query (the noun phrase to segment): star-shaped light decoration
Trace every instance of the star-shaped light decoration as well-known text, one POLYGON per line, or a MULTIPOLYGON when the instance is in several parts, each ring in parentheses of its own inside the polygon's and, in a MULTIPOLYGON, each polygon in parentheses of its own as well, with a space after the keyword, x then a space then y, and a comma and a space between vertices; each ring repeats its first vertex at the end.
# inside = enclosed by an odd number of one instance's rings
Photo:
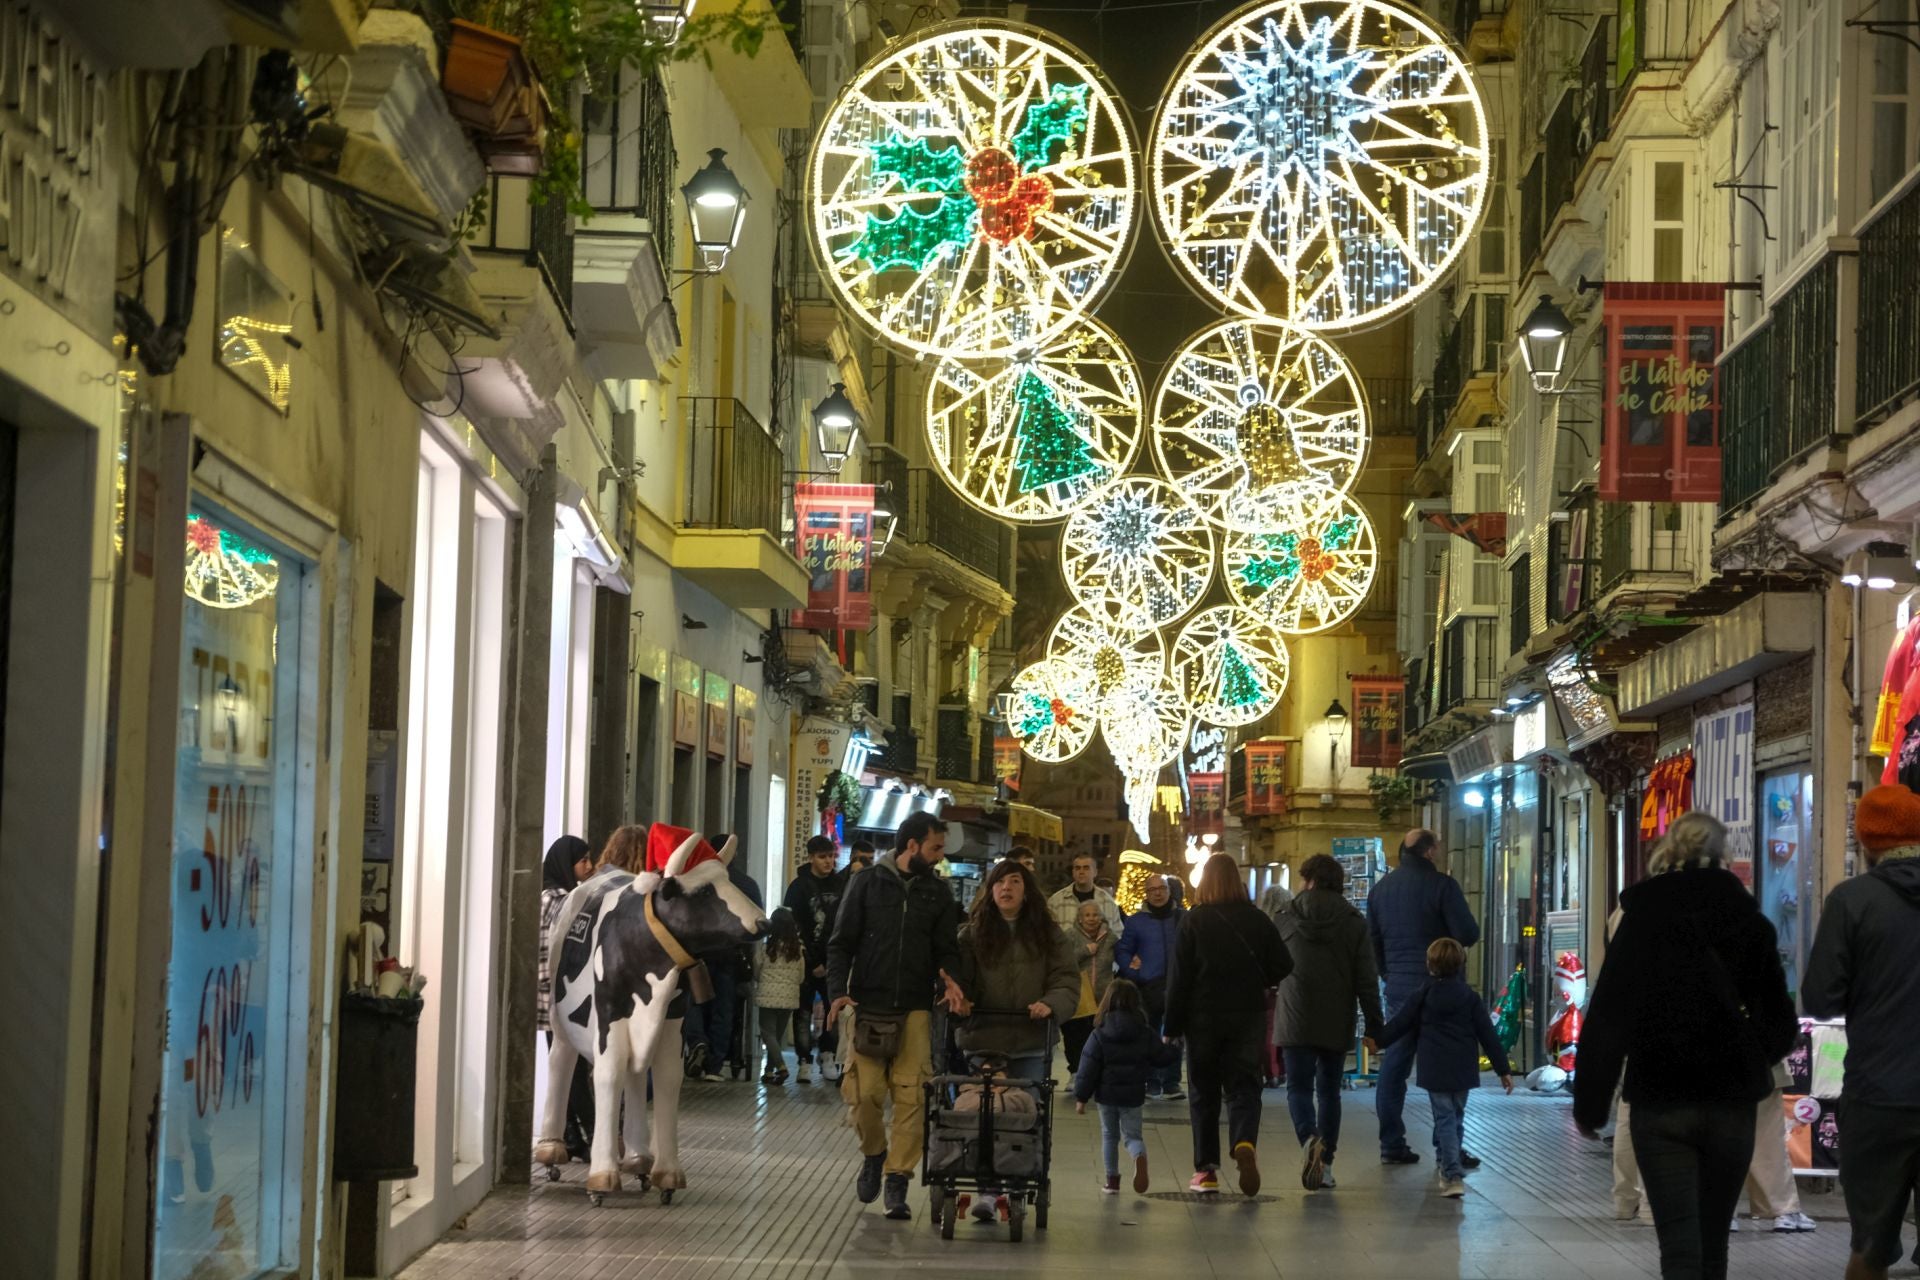
POLYGON ((1223 165, 1259 159, 1258 177, 1268 192, 1296 177, 1302 188, 1311 187, 1315 198, 1336 160, 1365 157, 1352 129, 1355 122, 1373 115, 1381 105, 1353 89, 1355 81, 1370 64, 1369 52, 1336 51, 1332 21, 1324 17, 1317 19, 1296 48, 1271 17, 1264 22, 1265 47, 1254 57, 1223 54, 1220 60, 1240 90, 1206 113, 1230 130, 1218 159, 1223 165))

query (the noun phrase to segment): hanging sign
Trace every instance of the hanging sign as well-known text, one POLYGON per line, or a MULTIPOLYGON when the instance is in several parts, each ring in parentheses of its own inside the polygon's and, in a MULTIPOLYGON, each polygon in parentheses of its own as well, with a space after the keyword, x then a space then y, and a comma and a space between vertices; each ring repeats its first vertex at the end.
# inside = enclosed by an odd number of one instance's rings
POLYGON ((1188 830, 1195 834, 1224 834, 1225 800, 1225 775, 1221 773, 1188 774, 1188 830))
POLYGON ((868 628, 872 622, 870 579, 871 527, 873 507, 873 486, 864 484, 803 483, 796 486, 794 501, 800 559, 810 578, 807 607, 794 613, 794 625, 808 630, 831 631, 868 628))
POLYGON ((1235 786, 1236 797, 1242 801, 1241 813, 1245 816, 1280 815, 1287 811, 1285 788, 1285 771, 1287 744, 1282 742, 1257 741, 1243 744, 1238 753, 1235 786))
POLYGON ((1354 702, 1353 722, 1354 728, 1350 748, 1351 764, 1356 767, 1390 768, 1398 765, 1402 757, 1404 679, 1355 676, 1352 680, 1352 695, 1354 702))
POLYGON ((1724 285, 1620 282, 1605 285, 1604 308, 1607 329, 1606 414, 1597 496, 1607 501, 1718 502, 1720 495, 1721 455, 1719 436, 1720 389, 1716 366, 1723 340, 1724 285))
POLYGON ((1017 793, 1020 789, 1021 759, 1020 739, 1009 735, 1000 734, 995 736, 993 744, 993 775, 996 781, 1005 784, 1010 791, 1017 793))

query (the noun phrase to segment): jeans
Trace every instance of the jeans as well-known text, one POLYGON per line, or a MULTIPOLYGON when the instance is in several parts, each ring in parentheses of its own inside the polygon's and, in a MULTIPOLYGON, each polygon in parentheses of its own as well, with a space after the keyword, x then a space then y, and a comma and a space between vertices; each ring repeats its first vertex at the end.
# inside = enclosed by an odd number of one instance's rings
POLYGON ((1728 1232, 1752 1157, 1755 1133, 1753 1102, 1666 1105, 1636 1104, 1630 1109, 1630 1127, 1643 1185, 1659 1241, 1662 1280, 1724 1280, 1728 1273, 1728 1232))
MULTIPOLYGON (((1418 1036, 1409 1034, 1389 1045, 1380 1056, 1375 1102, 1379 1125, 1380 1150, 1383 1156, 1401 1154, 1408 1150, 1403 1112, 1408 1083, 1415 1063, 1418 1036)), ((1423 979, 1407 976, 1393 976, 1386 980, 1385 1014, 1390 1018, 1422 985, 1423 979)))
MULTIPOLYGON (((1151 1031, 1161 1032, 1164 1026, 1167 980, 1163 977, 1139 982, 1147 1021, 1151 1031)), ((1174 1056, 1173 1061, 1164 1066, 1150 1069, 1148 1080, 1149 1094, 1155 1094, 1175 1091, 1179 1088, 1181 1071, 1178 1057, 1174 1056)))
POLYGON ((1131 1158, 1139 1159, 1147 1153, 1143 1137, 1143 1108, 1139 1106, 1125 1107, 1099 1103, 1102 1134, 1102 1149, 1106 1175, 1110 1178, 1119 1175, 1118 1148, 1123 1142, 1131 1158))
MULTIPOLYGON (((815 998, 830 1006, 826 977, 814 977, 810 968, 803 977, 800 993, 800 1006, 795 1016, 794 1037, 797 1062, 811 1063, 816 1047, 811 1025, 815 998)), ((837 1042, 836 1030, 829 1020, 819 1038, 818 1050, 823 1061, 834 1052, 837 1042)))
POLYGON ((1315 1135, 1321 1139, 1324 1162, 1331 1163, 1337 1147, 1341 1121, 1341 1085, 1347 1051, 1283 1047, 1288 1106, 1298 1140, 1303 1146, 1315 1135))
POLYGON ((794 1010, 763 1007, 757 1010, 760 1040, 766 1055, 766 1071, 784 1070, 784 1044, 789 1019, 795 1016, 794 1010))
POLYGON ((1224 1024, 1198 1024, 1189 1028, 1186 1037, 1191 1095, 1189 1104, 1195 1170, 1218 1170, 1221 1161, 1219 1129, 1222 1096, 1226 1103, 1230 1150, 1243 1142, 1257 1145, 1261 1103, 1262 1020, 1257 1014, 1224 1024))
POLYGON ((1463 1121, 1469 1095, 1467 1091, 1449 1092, 1429 1090, 1436 1164, 1443 1177, 1457 1181, 1463 1177, 1462 1149, 1464 1138, 1463 1121))
POLYGON ((696 1043, 705 1045, 707 1069, 717 1071, 729 1056, 733 1026, 736 980, 729 960, 718 967, 708 966, 714 994, 712 1001, 689 1004, 684 1026, 685 1043, 689 1049, 696 1043))

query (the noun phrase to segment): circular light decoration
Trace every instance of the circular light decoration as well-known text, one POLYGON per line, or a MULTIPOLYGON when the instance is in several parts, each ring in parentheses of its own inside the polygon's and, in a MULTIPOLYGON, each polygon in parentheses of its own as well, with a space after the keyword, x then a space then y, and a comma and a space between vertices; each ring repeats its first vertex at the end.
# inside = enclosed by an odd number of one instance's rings
POLYGON ((1139 447, 1143 396, 1135 361, 1111 329, 1082 317, 1029 359, 1005 361, 987 370, 948 359, 936 367, 927 392, 927 423, 932 453, 942 474, 960 494, 981 508, 1008 519, 1037 522, 1061 519, 1085 501, 1087 495, 1126 470, 1139 447))
POLYGON ((1418 14, 1382 0, 1277 0, 1243 9, 1204 36, 1180 67, 1160 105, 1150 136, 1152 198, 1158 223, 1177 263, 1201 291, 1228 310, 1257 318, 1276 313, 1312 328, 1351 329, 1380 322, 1442 277, 1463 249, 1483 209, 1488 170, 1483 106, 1467 67, 1443 36, 1418 14))
POLYGON ((1254 723, 1276 707, 1290 677, 1290 658, 1284 638, 1277 629, 1247 609, 1229 605, 1209 609, 1190 619, 1176 638, 1171 657, 1171 678, 1196 720, 1227 728, 1254 723))
POLYGON ((1155 393, 1153 445, 1160 468, 1209 519, 1232 529, 1255 530, 1296 523, 1331 490, 1346 489, 1356 480, 1367 449, 1366 403, 1359 381, 1343 355, 1327 341, 1291 325, 1234 319, 1203 330, 1172 357, 1155 393))
POLYGON ((280 570, 276 558, 269 552, 226 529, 219 528, 199 514, 189 514, 186 525, 185 590, 188 597, 206 606, 223 609, 238 609, 275 594, 280 570))
POLYGON ((1010 732, 1021 741, 1022 750, 1035 760, 1058 763, 1078 755, 1089 744, 1098 725, 1097 700, 1087 674, 1068 663, 1053 659, 1044 659, 1016 673, 1011 682, 1013 702, 1008 722, 1010 732))
POLYGON ((1096 492, 1069 521, 1060 544, 1065 581, 1076 598, 1089 605, 1108 604, 1124 618, 1143 613, 1149 627, 1164 627, 1191 611, 1203 596, 1215 570, 1215 538, 1204 517, 1167 482, 1153 477, 1128 476, 1096 492))
POLYGON ((1065 663, 1090 680, 1103 717, 1110 702, 1128 686, 1150 681, 1161 673, 1164 663, 1164 641, 1142 611, 1111 600, 1077 604, 1063 613, 1055 625, 1048 644, 1047 658, 1065 663))
POLYGON ((1296 526, 1255 533, 1229 533, 1224 541, 1224 569, 1232 598, 1285 633, 1302 634, 1324 631, 1355 613, 1371 591, 1378 555, 1373 527, 1366 514, 1348 494, 1331 495, 1296 526))
POLYGON ((1175 685, 1163 671, 1155 671, 1130 678, 1102 700, 1101 730, 1116 763, 1129 778, 1157 775, 1159 769, 1176 759, 1190 728, 1190 717, 1175 685))
POLYGON ((1116 274, 1129 247, 1138 193, 1132 140, 1120 102, 1086 57, 1034 29, 1008 24, 968 22, 939 25, 896 45, 861 69, 833 105, 815 138, 809 165, 810 216, 818 258, 839 299, 886 341, 921 354, 979 359, 1015 356, 1043 348, 1087 309, 1116 274))

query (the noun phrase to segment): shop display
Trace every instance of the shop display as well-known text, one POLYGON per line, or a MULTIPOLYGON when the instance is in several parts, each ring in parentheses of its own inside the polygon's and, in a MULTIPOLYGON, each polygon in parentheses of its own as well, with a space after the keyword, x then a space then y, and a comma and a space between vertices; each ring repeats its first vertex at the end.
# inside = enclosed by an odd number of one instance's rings
POLYGON ((1694 762, 1692 752, 1684 750, 1659 760, 1655 765, 1648 779, 1640 816, 1640 828, 1642 839, 1650 841, 1664 834, 1672 820, 1693 807, 1693 774, 1694 762))
POLYGON ((1578 1042, 1583 1028, 1584 1010, 1588 994, 1588 981, 1584 965, 1575 952, 1562 952, 1556 962, 1553 978, 1553 1015, 1548 1024, 1545 1043, 1547 1055, 1559 1069, 1569 1072, 1575 1071, 1578 1042))
POLYGON ((1785 1062, 1790 1081, 1783 1093, 1788 1158, 1794 1174, 1804 1176, 1831 1176, 1838 1172, 1840 1139, 1838 1117, 1843 1091, 1847 1039, 1844 1021, 1802 1018, 1794 1045, 1785 1062))

